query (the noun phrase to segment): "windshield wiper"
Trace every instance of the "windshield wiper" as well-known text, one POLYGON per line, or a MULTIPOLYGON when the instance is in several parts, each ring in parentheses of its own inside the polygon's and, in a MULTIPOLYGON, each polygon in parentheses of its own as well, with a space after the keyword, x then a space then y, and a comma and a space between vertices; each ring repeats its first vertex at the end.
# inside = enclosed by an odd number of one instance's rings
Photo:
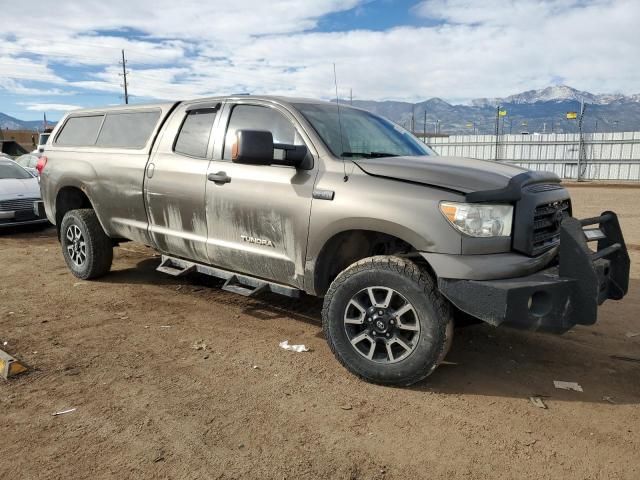
POLYGON ((399 155, 385 152, 343 152, 341 157, 353 157, 372 158, 395 157, 399 155))

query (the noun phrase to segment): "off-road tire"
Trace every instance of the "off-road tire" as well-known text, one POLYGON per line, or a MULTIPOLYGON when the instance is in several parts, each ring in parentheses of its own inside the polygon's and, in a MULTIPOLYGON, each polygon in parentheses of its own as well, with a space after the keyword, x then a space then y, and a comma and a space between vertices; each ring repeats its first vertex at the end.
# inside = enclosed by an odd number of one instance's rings
POLYGON ((340 273, 332 283, 324 299, 322 314, 324 335, 331 349, 338 360, 346 369, 368 382, 386 385, 407 386, 420 381, 430 375, 444 358, 450 347, 453 334, 453 319, 452 310, 448 302, 438 291, 430 274, 410 260, 394 256, 374 256, 356 262, 340 273), (387 287, 400 293, 414 308, 420 324, 420 332, 413 351, 405 358, 395 363, 381 364, 368 359, 361 355, 351 343, 345 330, 344 318, 346 309, 353 296, 363 289, 374 286, 387 287))
POLYGON ((68 267, 75 276, 84 280, 94 279, 102 276, 110 271, 113 257, 113 244, 111 238, 106 235, 93 209, 78 209, 67 212, 64 216, 60 228, 60 240, 65 261, 68 267), (68 239, 67 234, 70 228, 78 227, 85 245, 84 261, 79 265, 72 259, 72 255, 69 251, 68 246, 73 243, 68 239))

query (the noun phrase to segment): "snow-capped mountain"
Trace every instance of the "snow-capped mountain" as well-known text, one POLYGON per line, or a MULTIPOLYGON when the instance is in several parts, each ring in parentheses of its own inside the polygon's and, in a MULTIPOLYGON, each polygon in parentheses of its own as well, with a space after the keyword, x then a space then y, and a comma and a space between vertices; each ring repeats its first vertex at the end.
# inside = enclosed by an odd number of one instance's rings
POLYGON ((598 105, 607 105, 616 102, 640 102, 640 94, 628 96, 621 94, 594 94, 585 91, 581 91, 565 85, 558 85, 536 90, 530 90, 517 94, 502 98, 483 98, 472 100, 472 105, 481 107, 488 106, 495 106, 499 104, 532 104, 540 102, 560 102, 575 101, 598 105))
POLYGON ((577 128, 577 122, 566 119, 566 112, 578 112, 582 99, 587 106, 584 121, 584 128, 586 132, 636 131, 640 130, 640 94, 631 95, 613 94, 595 94, 578 90, 568 86, 551 86, 543 89, 532 90, 502 98, 492 98, 476 99, 466 105, 454 105, 437 98, 414 104, 406 102, 390 101, 381 102, 369 101, 354 101, 354 105, 373 111, 409 128, 413 125, 417 133, 422 131, 463 134, 473 132, 489 134, 495 132, 496 105, 500 104, 507 114, 501 121, 500 130, 506 133, 517 133, 521 131, 540 132, 573 133, 577 128))

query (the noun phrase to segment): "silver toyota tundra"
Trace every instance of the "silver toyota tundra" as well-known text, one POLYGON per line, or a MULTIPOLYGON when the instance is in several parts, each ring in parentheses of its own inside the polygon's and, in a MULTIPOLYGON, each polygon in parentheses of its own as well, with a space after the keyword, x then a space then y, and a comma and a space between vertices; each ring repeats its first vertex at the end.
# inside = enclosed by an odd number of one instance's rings
POLYGON ((114 246, 130 239, 151 246, 163 255, 158 271, 177 276, 198 272, 225 279, 224 289, 248 296, 268 291, 296 297, 304 293, 325 298, 322 313, 324 334, 335 356, 347 369, 369 382, 407 386, 430 375, 450 348, 455 320, 479 320, 492 324, 563 333, 576 324, 589 325, 596 321, 598 306, 608 299, 621 299, 628 290, 629 259, 616 214, 608 211, 593 219, 573 219, 570 196, 554 174, 528 171, 498 162, 438 156, 405 129, 367 111, 331 103, 291 98, 239 96, 162 104, 77 110, 66 115, 53 131, 40 164, 42 197, 48 219, 57 226, 64 259, 74 275, 83 279, 99 278, 110 270, 114 246))

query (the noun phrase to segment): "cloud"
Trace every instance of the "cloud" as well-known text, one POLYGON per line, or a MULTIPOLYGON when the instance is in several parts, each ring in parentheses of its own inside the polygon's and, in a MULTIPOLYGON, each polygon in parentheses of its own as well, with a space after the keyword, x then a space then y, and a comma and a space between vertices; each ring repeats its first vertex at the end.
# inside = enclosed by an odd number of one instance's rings
POLYGON ((52 111, 57 111, 64 112, 74 110, 81 108, 81 106, 65 104, 47 103, 21 103, 19 104, 25 106, 26 110, 33 111, 43 112, 52 111))
POLYGON ((23 96, 48 96, 69 95, 72 93, 58 88, 33 88, 25 86, 23 83, 16 81, 10 78, 0 78, 0 91, 4 91, 14 95, 23 96))
POLYGON ((0 56, 0 80, 13 79, 20 79, 33 80, 41 82, 54 83, 63 83, 65 80, 58 76, 47 64, 46 60, 39 59, 39 60, 24 57, 0 56))
POLYGON ((164 0, 87 0, 80 2, 61 0, 55 4, 56 15, 51 15, 51 2, 33 0, 31 11, 37 12, 33 21, 41 26, 36 37, 20 25, 24 10, 14 1, 3 7, 4 26, 0 36, 0 89, 17 88, 56 91, 122 93, 119 61, 121 48, 127 51, 130 91, 134 99, 171 99, 245 92, 333 98, 333 62, 337 64, 340 95, 347 95, 352 87, 356 98, 418 100, 435 96, 462 103, 473 98, 502 96, 562 81, 577 88, 588 91, 637 93, 640 82, 640 68, 633 59, 640 58, 640 34, 636 24, 640 14, 640 2, 633 0, 433 0, 418 2, 411 11, 419 21, 413 26, 399 26, 384 31, 364 30, 325 32, 316 30, 319 20, 326 15, 354 8, 364 10, 372 6, 364 0, 318 0, 311 2, 288 0, 186 1, 164 0))

